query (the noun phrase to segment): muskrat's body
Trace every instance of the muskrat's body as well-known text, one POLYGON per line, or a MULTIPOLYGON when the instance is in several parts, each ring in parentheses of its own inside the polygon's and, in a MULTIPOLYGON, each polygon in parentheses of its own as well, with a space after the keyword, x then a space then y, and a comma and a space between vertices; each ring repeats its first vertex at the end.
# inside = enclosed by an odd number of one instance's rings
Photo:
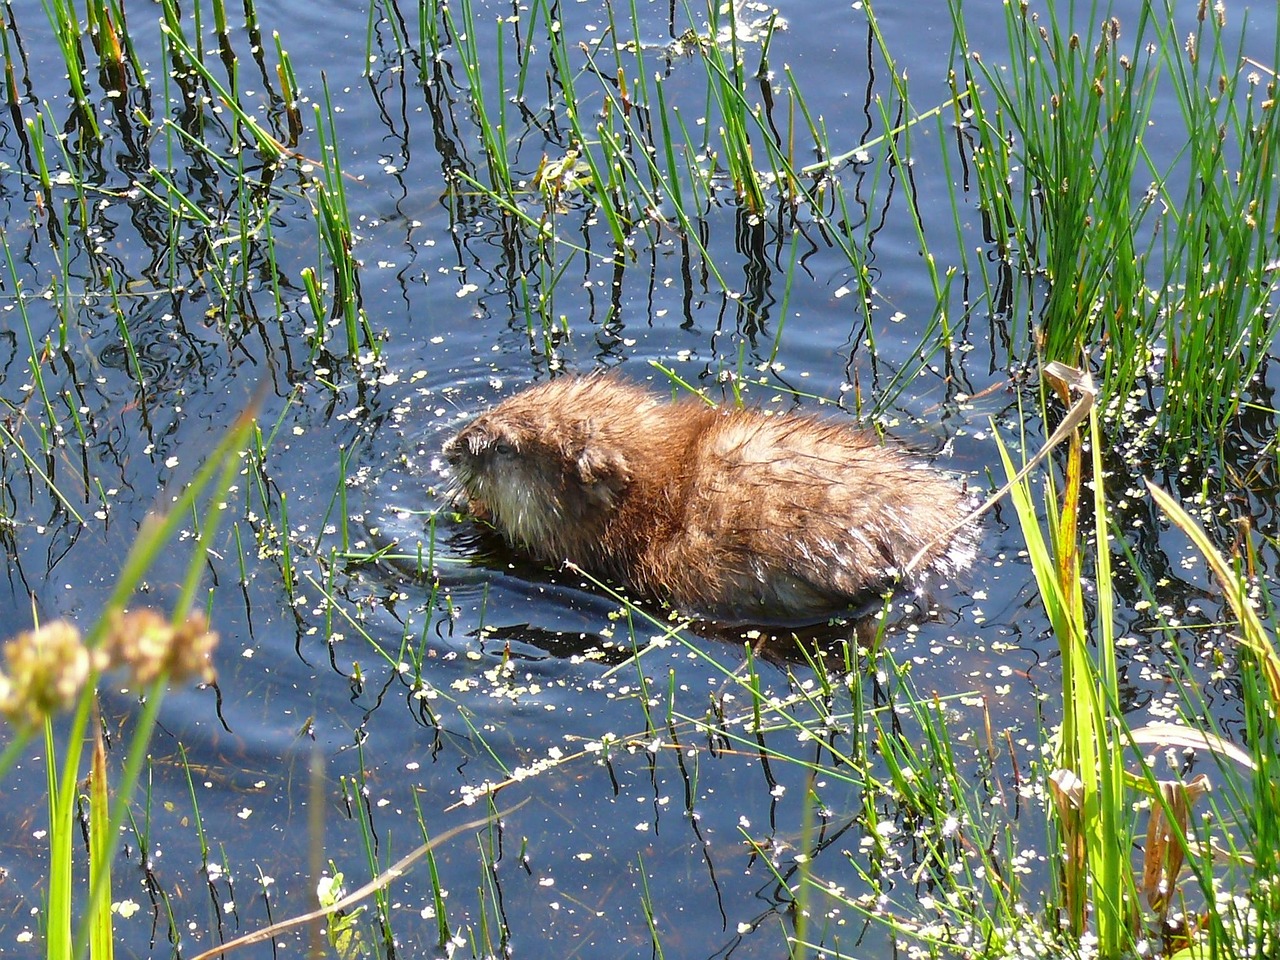
POLYGON ((668 599, 677 608, 722 619, 808 621, 824 618, 901 581, 918 590, 930 575, 948 575, 973 562, 973 533, 948 534, 967 509, 967 497, 943 476, 863 431, 804 415, 767 415, 755 410, 714 409, 695 399, 665 403, 643 388, 611 375, 561 379, 524 390, 476 419, 449 441, 445 449, 461 490, 513 545, 544 561, 568 562, 648 596, 668 599), (913 572, 906 566, 923 549, 913 572))

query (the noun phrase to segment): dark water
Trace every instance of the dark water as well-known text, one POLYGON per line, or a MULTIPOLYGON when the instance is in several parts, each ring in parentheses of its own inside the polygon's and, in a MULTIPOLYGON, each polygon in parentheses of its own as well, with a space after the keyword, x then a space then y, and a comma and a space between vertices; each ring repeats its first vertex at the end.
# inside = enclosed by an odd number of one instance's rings
MULTIPOLYGON (((809 848, 815 874, 857 896, 866 834, 864 783, 786 728, 769 733, 769 747, 817 764, 819 776, 696 726, 717 711, 740 737, 749 718, 742 694, 724 673, 748 667, 738 646, 693 634, 630 654, 662 628, 618 618, 619 604, 597 588, 523 563, 442 514, 430 546, 430 512, 441 506, 439 444, 465 418, 554 369, 614 368, 661 383, 654 360, 722 398, 721 373, 749 374, 748 402, 815 409, 818 397, 877 412, 885 429, 984 491, 999 470, 991 423, 1015 443, 1021 423, 1035 443, 1034 396, 1014 375, 1035 357, 1024 325, 987 307, 965 314, 972 276, 958 275, 947 293, 962 349, 937 357, 899 394, 894 377, 914 368, 920 334, 938 307, 905 195, 913 193, 940 269, 996 254, 983 242, 975 195, 963 191, 964 140, 930 122, 911 133, 912 168, 845 168, 874 292, 874 352, 869 346, 849 261, 814 229, 798 234, 779 210, 754 226, 727 201, 706 216, 703 240, 724 286, 666 228, 638 235, 633 259, 616 272, 603 220, 583 220, 581 203, 557 225, 590 255, 560 252, 566 275, 551 288, 504 234, 491 206, 447 194, 442 168, 462 154, 479 168, 477 121, 462 95, 456 57, 431 64, 399 51, 397 32, 416 36, 417 11, 310 2, 257 6, 265 46, 276 30, 312 102, 328 79, 359 269, 360 301, 381 341, 380 368, 313 351, 300 271, 317 262, 318 241, 299 170, 286 163, 267 199, 282 277, 280 312, 265 272, 235 312, 215 311, 217 283, 166 263, 167 226, 130 188, 162 149, 123 112, 104 149, 82 159, 101 205, 89 240, 49 228, 12 113, 0 129, 0 201, 14 274, 32 298, 25 305, 36 344, 53 337, 43 375, 74 394, 90 431, 52 461, 84 522, 71 518, 33 467, 6 444, 2 538, 10 561, 0 634, 59 617, 92 623, 144 516, 187 480, 261 383, 267 387, 260 423, 274 437, 259 478, 245 476, 230 501, 244 556, 228 532, 207 567, 212 622, 221 635, 218 690, 175 690, 165 699, 136 841, 117 870, 115 899, 134 899, 143 910, 118 924, 124 953, 164 955, 175 937, 187 954, 306 908, 313 888, 312 762, 322 762, 324 853, 356 885, 370 874, 360 822, 367 822, 384 866, 419 843, 418 810, 433 835, 486 811, 459 801, 548 758, 571 758, 500 792, 500 809, 528 800, 499 833, 473 829, 436 852, 459 956, 498 951, 501 934, 478 944, 481 914, 509 925, 511 949, 524 956, 651 956, 648 911, 666 956, 781 957, 797 853, 809 848), (140 394, 105 288, 115 285, 148 388, 140 394), (556 334, 527 331, 529 292, 547 294, 556 334), (294 593, 286 590, 276 531, 287 510, 294 593), (801 808, 810 787, 826 814, 806 836, 801 808), (212 852, 213 871, 201 868, 191 790, 212 852), (394 543, 401 558, 360 563, 348 556, 394 543), (419 545, 437 561, 438 578, 419 574, 411 557, 419 545), (743 842, 769 842, 778 875, 743 842), (964 241, 956 240, 951 201, 957 194, 964 241), (59 314, 71 320, 69 342, 57 342, 59 314)), ((923 620, 903 616, 887 645, 924 693, 983 695, 995 726, 1031 743, 1057 682, 1056 655, 1011 516, 998 510, 984 523, 983 562, 923 620)), ((787 63, 834 146, 849 150, 879 132, 888 75, 859 4, 787 3, 769 55, 775 70, 787 63)), ((36 749, 5 784, 8 883, 0 887, 0 949, 21 955, 20 931, 39 929, 43 766, 36 749)), ((920 112, 945 101, 952 28, 943 2, 885 8, 880 24, 920 112)), ((1134 540, 1173 617, 1213 624, 1219 605, 1176 537, 1163 544, 1143 503, 1133 508, 1134 540)), ((40 6, 18 3, 11 26, 27 118, 47 99, 55 127, 68 118, 65 72, 40 6)), ((0 376, 7 428, 35 447, 29 346, 6 272, 0 376)), ((1135 586, 1121 611, 1129 708, 1147 710, 1164 690, 1167 663, 1135 586)), ((437 937, 426 870, 420 866, 390 897, 401 956, 429 955, 437 937)), ((834 902, 818 902, 812 936, 850 956, 888 956, 886 933, 834 902)), ((812 677, 793 649, 752 658, 763 688, 783 697, 812 677)), ((704 106, 705 78, 694 58, 674 56, 667 93, 692 123, 704 106)), ((513 139, 516 167, 528 175, 567 145, 530 123, 513 139)), ((161 84, 156 7, 127 9, 138 50, 161 84)), ((589 42, 605 28, 602 4, 573 2, 559 9, 563 31, 589 42)), ((226 217, 213 161, 186 165, 184 187, 226 217)), ((971 15, 971 42, 998 59, 1005 27, 996 12, 971 15)), ((106 726, 126 738, 137 695, 106 686, 106 726)), ((180 567, 158 566, 143 600, 165 608, 176 597, 180 567)), ((639 4, 644 34, 657 46, 671 40, 666 4, 639 4)), ((978 698, 952 700, 957 737, 979 728, 978 698)), ((1272 504, 1250 501, 1226 505, 1275 536, 1272 504)), ((1228 722, 1234 717, 1230 679, 1216 678, 1204 694, 1228 722)), ((511 7, 494 3, 475 14, 482 45, 511 7)), ((890 682, 875 674, 854 677, 869 705, 889 695, 890 682)), ((234 32, 251 90, 259 83, 248 37, 234 32)), ((1253 13, 1262 57, 1273 34, 1273 10, 1253 13)), ((530 103, 545 97, 547 64, 533 56, 530 103)), ((896 890, 904 905, 923 892, 907 865, 896 890)), ((1275 423, 1263 415, 1253 431, 1262 445, 1275 423)), ((211 148, 226 154, 225 136, 209 128, 211 148)), ((599 109, 598 85, 580 109, 599 109)))

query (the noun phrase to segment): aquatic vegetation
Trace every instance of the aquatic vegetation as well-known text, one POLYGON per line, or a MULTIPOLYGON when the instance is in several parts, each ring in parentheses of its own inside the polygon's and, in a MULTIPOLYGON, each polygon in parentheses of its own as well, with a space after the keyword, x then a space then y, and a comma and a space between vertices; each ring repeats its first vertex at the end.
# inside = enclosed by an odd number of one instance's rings
POLYGON ((1227 7, 1147 5, 1123 22, 1097 7, 1009 3, 995 32, 975 4, 951 3, 953 31, 923 59, 876 3, 824 9, 836 49, 763 4, 496 4, 467 0, 323 8, 345 41, 320 50, 311 8, 50 0, 41 17, 6 6, 1 27, 10 136, 0 141, 4 212, 0 355, 0 527, 17 638, 0 665, 6 790, 41 859, 14 853, 16 907, 0 934, 62 958, 121 945, 193 956, 247 937, 294 939, 304 918, 342 955, 598 952, 844 956, 1270 956, 1277 926, 1276 491, 1276 61, 1227 7), (454 516, 439 484, 440 441, 496 394, 564 370, 614 366, 723 401, 864 416, 877 431, 930 445, 978 491, 1003 449, 1010 474, 1077 398, 1036 377, 1056 359, 1093 374, 1098 408, 992 511, 980 570, 938 608, 899 596, 859 623, 829 623, 799 637, 766 629, 725 630, 619 596, 579 572, 526 565, 454 516), (196 701, 162 689, 206 681, 215 662, 222 679, 196 701), (41 732, 47 777, 25 758, 41 732), (48 822, 26 809, 48 788, 48 822))
POLYGON ((1125 22, 1095 6, 1085 22, 1071 25, 1025 2, 1004 7, 1012 71, 1002 61, 989 61, 967 43, 964 3, 952 2, 957 97, 970 108, 976 178, 987 223, 1005 252, 1028 278, 1042 278, 1043 303, 1023 311, 1038 352, 1046 359, 1099 368, 1108 429, 1144 451, 1143 457, 1212 459, 1232 438, 1280 324, 1274 223, 1280 212, 1280 191, 1273 159, 1280 144, 1280 120, 1274 107, 1280 34, 1273 37, 1271 68, 1248 58, 1243 47, 1247 27, 1227 31, 1227 5, 1200 3, 1192 32, 1179 35, 1176 4, 1151 5, 1125 22), (1157 96, 1177 103, 1177 116, 1155 114, 1157 96), (1140 414, 1129 409, 1135 392, 1155 399, 1140 414))

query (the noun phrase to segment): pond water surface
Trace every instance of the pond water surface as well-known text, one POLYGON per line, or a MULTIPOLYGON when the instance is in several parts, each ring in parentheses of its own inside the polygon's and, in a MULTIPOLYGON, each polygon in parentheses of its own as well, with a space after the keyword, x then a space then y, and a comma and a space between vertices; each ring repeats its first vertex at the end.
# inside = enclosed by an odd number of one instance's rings
MULTIPOLYGON (((615 262, 607 220, 574 190, 548 215, 565 244, 550 267, 492 203, 445 180, 458 168, 482 176, 481 119, 469 100, 456 42, 435 59, 418 50, 418 9, 287 0, 257 5, 255 34, 237 9, 231 31, 247 103, 278 120, 275 32, 306 98, 300 156, 319 161, 316 103, 334 135, 359 267, 357 296, 378 349, 342 350, 339 321, 319 348, 302 271, 328 277, 303 163, 284 163, 263 195, 276 247, 275 278, 247 248, 237 281, 192 273, 181 258, 204 236, 185 219, 181 241, 135 181, 162 195, 159 169, 219 223, 248 215, 227 202, 227 161, 258 167, 223 108, 203 120, 208 153, 138 120, 141 95, 91 92, 108 124, 103 147, 48 158, 92 186, 94 223, 57 229, 77 191, 39 189, 27 136, 15 121, 43 112, 50 130, 71 124, 65 66, 41 4, 11 6, 8 55, 21 77, 21 108, 0 120, 0 210, 13 271, 5 273, 0 368, 6 428, 29 449, 38 448, 31 356, 89 427, 47 463, 23 459, 6 440, 2 538, 10 564, 0 615, 4 635, 59 617, 92 623, 144 518, 186 482, 261 385, 264 458, 236 481, 227 525, 205 572, 211 621, 220 634, 217 687, 170 692, 113 896, 142 906, 117 924, 122 955, 191 954, 311 906, 318 869, 338 868, 353 887, 422 841, 487 811, 482 785, 517 779, 494 798, 503 827, 471 829, 434 851, 455 955, 657 956, 771 958, 785 955, 797 863, 857 897, 875 829, 906 815, 883 804, 870 818, 865 785, 791 730, 773 730, 754 750, 714 732, 717 722, 741 731, 745 701, 731 674, 756 669, 762 689, 789 696, 815 679, 800 650, 779 642, 749 655, 739 640, 693 629, 643 648, 664 630, 579 578, 524 562, 443 507, 442 440, 485 406, 555 372, 614 368, 669 392, 666 369, 723 402, 734 379, 750 404, 864 416, 983 493, 1002 480, 992 427, 1015 444, 1040 438, 1028 323, 976 299, 976 269, 1003 269, 966 181, 968 139, 949 122, 920 122, 900 144, 911 165, 885 164, 883 144, 837 173, 854 205, 841 216, 873 290, 868 329, 856 271, 830 230, 796 219, 779 203, 755 221, 726 195, 710 205, 695 246, 656 218, 615 262), (941 307, 955 325, 955 349, 921 358, 919 345, 941 307), (940 274, 956 270, 940 302, 917 230, 925 231, 940 274), (42 477, 71 489, 78 521, 42 477), (821 800, 818 823, 804 816, 810 790, 821 800), (819 769, 771 758, 775 749, 819 769), (17 311, 13 282, 31 295, 17 311)), ((899 597, 885 646, 922 693, 946 697, 958 742, 990 722, 1028 752, 1055 717, 1056 653, 1012 515, 999 508, 982 521, 981 563, 919 616, 899 597)), ((766 41, 774 78, 790 73, 834 149, 852 150, 884 131, 891 79, 862 4, 793 0, 766 41)), ((524 22, 527 115, 496 92, 500 62, 510 85, 522 69, 510 37, 498 56, 498 20, 519 15, 510 4, 475 4, 475 38, 492 111, 503 107, 513 167, 526 176, 571 150, 562 115, 541 112, 557 82, 536 22, 524 22)), ((24 956, 41 924, 44 771, 36 745, 5 783, 0 952, 24 956)), ((884 5, 878 24, 918 114, 947 102, 954 32, 945 2, 884 5)), ((635 27, 693 139, 708 112, 706 68, 672 41, 707 17, 645 0, 635 27)), ((1177 537, 1134 536, 1173 616, 1213 624, 1219 603, 1177 537)), ((1134 585, 1121 610, 1128 709, 1148 710, 1168 679, 1155 616, 1134 585)), ((397 956, 444 954, 425 865, 390 889, 397 956)), ((609 76, 585 71, 587 53, 610 28, 606 4, 583 0, 555 8, 578 72, 579 110, 594 123, 609 76)), ((892 936, 835 902, 815 904, 809 937, 844 956, 893 956, 892 936)), ((167 86, 157 5, 125 4, 131 33, 158 100, 167 86)), ((970 5, 969 40, 991 61, 1002 57, 1006 34, 998 5, 970 5)), ((138 693, 106 685, 104 724, 125 743, 138 693)), ((182 559, 152 570, 142 600, 165 610, 177 595, 182 559)), ((852 673, 861 704, 889 703, 897 681, 877 670, 852 673)), ((741 42, 753 69, 765 41, 767 12, 743 6, 741 42)), ((905 854, 894 897, 907 906, 928 891, 905 854)), ((1228 723, 1234 718, 1230 678, 1205 678, 1205 695, 1228 723)), ((1229 507, 1275 536, 1273 504, 1250 500, 1229 507)), ((803 113, 779 100, 772 121, 807 143, 803 113)), ((1274 35, 1274 9, 1252 13, 1263 58, 1274 35)), ((1027 819, 1028 845, 1043 844, 1042 812, 1009 810, 1027 819)), ((1009 279, 1031 303, 1043 295, 1036 279, 1009 279)), ((996 780, 1029 758, 1014 753, 995 762, 996 780)), ((1258 413, 1258 444, 1276 432, 1273 419, 1258 413)), ((300 953, 306 938, 285 936, 279 954, 300 953)), ((1267 368, 1257 397, 1270 398, 1275 375, 1267 368)), ((1033 861, 1030 890, 1050 882, 1033 861)), ((1127 518, 1154 526, 1145 504, 1127 518)), ((203 42, 218 43, 206 9, 203 42)), ((630 36, 630 9, 613 11, 630 36)), ((1157 124, 1177 109, 1159 102, 1157 124)))

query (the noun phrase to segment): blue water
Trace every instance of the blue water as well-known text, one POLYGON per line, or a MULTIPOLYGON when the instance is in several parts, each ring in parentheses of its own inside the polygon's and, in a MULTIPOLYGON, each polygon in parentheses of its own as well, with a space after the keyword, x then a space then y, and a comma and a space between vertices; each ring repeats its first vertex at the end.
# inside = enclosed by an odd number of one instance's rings
MULTIPOLYGON (((361 378, 343 359, 316 352, 300 273, 320 256, 301 161, 285 165, 263 198, 277 243, 281 310, 260 261, 252 295, 216 312, 218 280, 166 260, 168 221, 132 187, 151 164, 166 169, 165 131, 146 132, 94 87, 101 115, 117 118, 101 151, 51 152, 54 169, 85 162, 97 217, 89 240, 51 230, 13 114, 0 118, 0 215, 34 339, 45 379, 90 425, 48 461, 26 461, 7 443, 0 536, 9 558, 8 590, 0 591, 0 635, 63 616, 88 626, 102 607, 142 519, 185 483, 262 383, 266 483, 245 475, 228 501, 241 540, 222 534, 205 573, 212 623, 221 635, 218 690, 175 689, 164 701, 140 823, 147 861, 132 838, 117 870, 115 897, 143 905, 136 917, 116 921, 124 955, 165 955, 171 929, 186 955, 310 907, 316 848, 356 885, 370 874, 359 819, 368 817, 383 867, 419 843, 418 808, 433 836, 486 810, 459 801, 519 768, 617 738, 638 738, 604 765, 593 751, 501 791, 499 809, 527 800, 497 834, 472 829, 436 852, 453 932, 476 938, 481 914, 506 919, 512 952, 525 956, 651 956, 649 914, 667 957, 781 957, 790 897, 744 839, 768 842, 780 874, 795 884, 795 853, 811 845, 816 875, 859 895, 865 799, 860 782, 785 729, 770 744, 825 771, 810 785, 808 771, 683 723, 667 728, 667 694, 690 719, 720 709, 741 735, 745 700, 722 671, 747 669, 741 647, 694 634, 631 658, 630 629, 607 593, 568 574, 541 570, 498 548, 479 553, 471 528, 441 514, 432 548, 429 513, 443 506, 440 443, 470 415, 551 371, 613 368, 664 385, 654 361, 724 400, 723 374, 750 375, 749 403, 876 414, 882 429, 984 492, 1000 469, 991 431, 1025 421, 1032 444, 1041 433, 1009 356, 1032 357, 1025 334, 986 306, 964 317, 971 276, 956 276, 945 304, 962 349, 932 358, 902 394, 893 389, 938 306, 906 196, 913 193, 940 270, 995 256, 982 240, 976 196, 961 189, 964 154, 949 123, 923 122, 903 142, 911 172, 872 162, 840 170, 875 292, 871 350, 849 261, 814 224, 800 234, 776 207, 754 231, 727 200, 705 217, 703 240, 724 286, 667 226, 639 230, 616 288, 607 225, 577 198, 555 219, 561 236, 590 254, 559 247, 550 339, 527 330, 525 304, 547 286, 528 247, 510 248, 491 206, 449 191, 441 168, 455 150, 482 170, 478 124, 463 94, 456 50, 434 63, 400 49, 400 35, 417 44, 417 11, 280 1, 256 7, 269 67, 277 30, 304 90, 302 157, 318 159, 313 105, 331 96, 364 312, 382 347, 361 378), (438 577, 420 575, 411 559, 344 562, 332 549, 373 550, 393 542, 437 559, 438 577), (140 395, 107 288, 113 283, 147 382, 140 395), (291 530, 292 596, 272 526, 286 509, 291 530), (827 813, 815 836, 802 833, 804 797, 812 787, 827 813), (312 762, 322 778, 324 837, 311 829, 312 762), (205 869, 194 833, 192 791, 215 864, 205 869), (52 495, 42 473, 58 483, 84 522, 52 495), (67 343, 57 338, 60 313, 72 320, 67 343)), ((984 695, 995 725, 1034 742, 1040 692, 1056 687, 1055 653, 1011 515, 997 510, 983 525, 982 563, 922 623, 905 616, 887 644, 924 693, 984 695)), ((769 52, 775 79, 786 64, 834 149, 851 150, 879 133, 889 77, 860 4, 786 3, 769 52)), ((6 784, 9 882, 0 887, 0 949, 20 954, 19 933, 39 928, 43 768, 34 746, 6 784)), ((918 113, 945 103, 952 32, 945 2, 884 6, 879 24, 918 113)), ((10 27, 27 119, 47 100, 51 127, 68 123, 65 70, 40 5, 23 3, 10 27)), ((0 342, 0 391, 6 427, 34 451, 43 412, 31 389, 30 346, 6 272, 0 342)), ((671 75, 665 91, 691 126, 705 106, 705 71, 693 55, 664 55, 667 4, 638 3, 651 62, 671 75)), ((438 934, 422 866, 391 890, 399 955, 429 955, 438 934)), ((891 937, 847 908, 819 899, 813 935, 853 956, 887 956, 891 937)), ((233 219, 216 166, 176 139, 178 183, 215 215, 233 219)), ((506 104, 516 165, 527 177, 566 145, 506 104)), ((157 97, 166 84, 153 5, 128 7, 131 31, 157 97)), ((752 658, 764 688, 782 694, 811 675, 792 650, 752 658)), ((563 31, 590 44, 608 27, 602 3, 562 4, 563 31)), ((970 3, 970 42, 992 60, 1004 49, 1003 19, 970 3)), ((177 598, 184 552, 154 569, 140 602, 166 608, 177 598)), ((104 725, 126 743, 138 692, 103 685, 104 725)), ((267 115, 260 77, 237 4, 231 34, 254 105, 267 115)), ((1163 679, 1137 654, 1126 671, 1134 708, 1150 704, 1163 679)), ((1170 603, 1214 610, 1194 569, 1172 587, 1170 603)), ((525 101, 536 114, 547 96, 545 50, 534 49, 525 101)), ((1247 51, 1266 62, 1276 15, 1255 11, 1247 51)), ((491 3, 475 14, 484 44, 511 6, 491 3)), ((980 728, 973 697, 953 701, 955 730, 980 728)), ((578 75, 584 115, 600 108, 600 80, 578 75)), ((229 134, 211 119, 203 134, 217 156, 231 156, 229 134)), ((909 863, 895 877, 903 904, 917 895, 909 863)), ((1126 609, 1122 629, 1150 626, 1149 616, 1126 609)), ((495 56, 480 66, 498 104, 495 56)), ((887 681, 857 677, 871 703, 887 681)), ((1177 116, 1173 102, 1158 102, 1156 124, 1177 116)), ((633 620, 642 644, 662 627, 633 620)), ((74 195, 54 188, 55 211, 74 195)))

